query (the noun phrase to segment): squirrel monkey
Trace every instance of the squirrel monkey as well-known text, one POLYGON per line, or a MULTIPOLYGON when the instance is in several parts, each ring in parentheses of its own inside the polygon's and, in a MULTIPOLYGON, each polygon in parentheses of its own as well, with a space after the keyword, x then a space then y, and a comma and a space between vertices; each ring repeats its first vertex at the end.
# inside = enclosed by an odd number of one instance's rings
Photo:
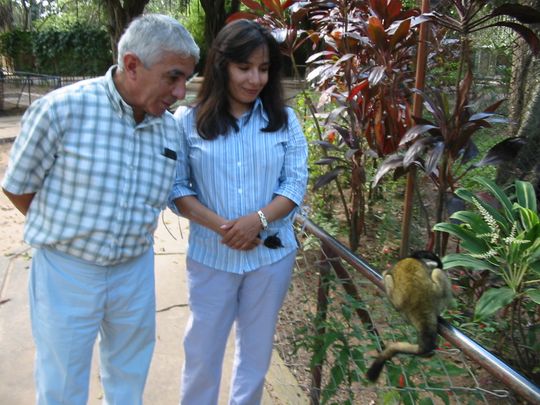
POLYGON ((371 381, 376 381, 386 361, 390 359, 395 355, 400 353, 418 355, 429 355, 436 347, 438 316, 450 302, 452 298, 451 284, 443 270, 441 261, 436 255, 428 251, 415 251, 409 257, 398 261, 394 267, 382 273, 386 293, 393 306, 407 318, 417 331, 417 345, 406 342, 397 342, 391 343, 380 353, 367 372, 367 378, 371 381))

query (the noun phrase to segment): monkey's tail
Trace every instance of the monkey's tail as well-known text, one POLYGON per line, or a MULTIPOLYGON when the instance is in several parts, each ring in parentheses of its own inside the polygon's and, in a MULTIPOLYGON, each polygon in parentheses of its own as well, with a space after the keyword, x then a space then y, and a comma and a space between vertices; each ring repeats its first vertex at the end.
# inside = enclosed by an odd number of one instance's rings
POLYGON ((368 370, 366 374, 367 379, 373 382, 377 380, 386 362, 387 361, 397 354, 425 355, 433 351, 436 347, 436 333, 426 333, 421 336, 420 344, 413 344, 406 342, 395 342, 387 345, 386 349, 381 352, 374 361, 368 370))

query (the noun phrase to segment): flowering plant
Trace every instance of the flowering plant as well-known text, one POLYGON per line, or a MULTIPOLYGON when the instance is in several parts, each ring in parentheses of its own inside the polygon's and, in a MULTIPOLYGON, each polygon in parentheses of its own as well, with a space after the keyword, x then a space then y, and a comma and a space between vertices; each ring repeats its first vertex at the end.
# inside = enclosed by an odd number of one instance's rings
POLYGON ((538 213, 536 196, 532 185, 528 182, 518 180, 505 191, 491 181, 477 176, 474 180, 488 192, 475 193, 463 188, 456 190, 457 195, 470 204, 472 210, 455 212, 450 218, 450 222, 438 223, 433 229, 451 234, 457 238, 463 251, 446 255, 442 260, 445 268, 459 267, 490 274, 484 280, 489 281, 475 305, 474 319, 480 327, 490 318, 494 318, 493 327, 500 333, 493 341, 500 351, 508 351, 524 372, 531 378, 537 377, 540 370, 540 343, 538 339, 540 326, 540 218, 538 213), (510 345, 498 344, 510 340, 510 345))
POLYGON ((478 301, 475 310, 475 319, 482 319, 494 314, 517 300, 527 300, 540 305, 540 222, 534 190, 530 183, 516 180, 508 195, 492 181, 479 177, 474 180, 488 190, 488 198, 480 198, 469 190, 461 188, 456 191, 457 196, 473 205, 474 210, 456 212, 450 218, 453 222, 437 224, 434 229, 448 233, 458 238, 465 252, 449 254, 442 259, 445 268, 462 267, 478 270, 490 270, 495 276, 494 280, 501 279, 503 285, 494 284, 495 288, 487 289, 478 301))

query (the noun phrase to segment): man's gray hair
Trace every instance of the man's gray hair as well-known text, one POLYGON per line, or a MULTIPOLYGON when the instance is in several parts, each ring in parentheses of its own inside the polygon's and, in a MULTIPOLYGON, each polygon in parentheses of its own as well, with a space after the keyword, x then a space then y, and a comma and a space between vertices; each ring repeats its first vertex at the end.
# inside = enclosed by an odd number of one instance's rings
POLYGON ((165 52, 170 52, 188 57, 193 57, 197 63, 199 59, 199 48, 190 33, 186 30, 184 26, 175 19, 165 15, 157 14, 145 14, 133 20, 121 37, 118 46, 118 57, 117 61, 120 69, 124 70, 123 61, 124 55, 129 52, 135 54, 147 68, 158 62, 165 52))

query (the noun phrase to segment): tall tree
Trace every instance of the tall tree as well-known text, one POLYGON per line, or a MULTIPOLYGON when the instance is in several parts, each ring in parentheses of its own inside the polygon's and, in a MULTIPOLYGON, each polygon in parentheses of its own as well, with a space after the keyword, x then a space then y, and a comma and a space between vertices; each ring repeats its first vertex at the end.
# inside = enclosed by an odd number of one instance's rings
POLYGON ((13 9, 11 0, 0 0, 0 31, 3 32, 11 30, 13 27, 14 18, 13 17, 13 9))
MULTIPOLYGON (((540 57, 533 55, 525 42, 520 39, 513 54, 512 77, 510 93, 510 99, 511 119, 515 123, 514 136, 520 136, 527 139, 527 146, 521 149, 516 159, 511 163, 501 166, 497 178, 498 182, 502 184, 510 181, 514 178, 526 178, 533 181, 536 185, 537 195, 540 195, 540 150, 540 57), (512 176, 508 176, 508 172, 512 173, 512 176)), ((540 11, 540 0, 522 0, 521 4, 530 6, 540 11)), ((540 27, 530 26, 537 35, 540 35, 540 27)))
POLYGON ((116 48, 119 40, 126 27, 133 19, 142 14, 146 5, 148 4, 149 0, 100 0, 102 1, 106 11, 108 20, 107 27, 111 41, 111 45, 113 53, 113 61, 116 61, 117 53, 116 48))
POLYGON ((225 24, 226 17, 231 14, 238 11, 240 6, 240 0, 232 0, 228 1, 224 0, 200 0, 200 3, 205 13, 205 28, 204 32, 206 47, 209 48, 213 40, 219 31, 225 24), (228 8, 226 3, 230 3, 228 8))

